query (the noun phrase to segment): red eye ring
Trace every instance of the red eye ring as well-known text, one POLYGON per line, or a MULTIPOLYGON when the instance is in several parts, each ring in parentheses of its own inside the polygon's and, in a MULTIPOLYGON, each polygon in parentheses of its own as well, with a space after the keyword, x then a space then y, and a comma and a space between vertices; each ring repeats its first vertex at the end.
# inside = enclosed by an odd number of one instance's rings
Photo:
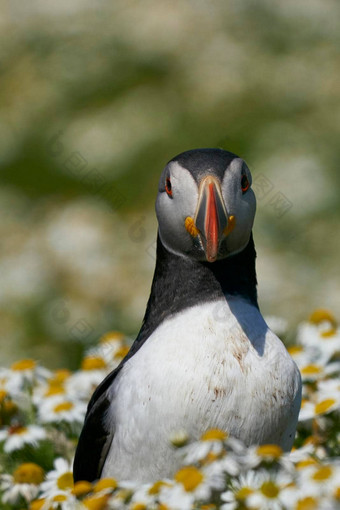
POLYGON ((250 185, 250 183, 246 175, 244 174, 241 179, 241 188, 243 193, 244 193, 249 189, 250 185))
POLYGON ((169 197, 172 198, 173 194, 172 191, 172 187, 170 177, 167 177, 166 180, 165 186, 165 190, 169 197))

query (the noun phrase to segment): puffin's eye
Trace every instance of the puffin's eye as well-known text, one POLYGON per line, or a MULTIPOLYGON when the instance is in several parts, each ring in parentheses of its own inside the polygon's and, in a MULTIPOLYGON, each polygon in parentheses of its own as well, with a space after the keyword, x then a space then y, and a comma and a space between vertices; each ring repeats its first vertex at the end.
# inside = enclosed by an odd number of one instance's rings
POLYGON ((242 175, 241 182, 241 188, 243 193, 245 193, 248 189, 250 187, 250 183, 246 175, 242 175))
POLYGON ((165 190, 169 197, 172 198, 172 187, 170 177, 167 177, 166 180, 165 186, 165 190))

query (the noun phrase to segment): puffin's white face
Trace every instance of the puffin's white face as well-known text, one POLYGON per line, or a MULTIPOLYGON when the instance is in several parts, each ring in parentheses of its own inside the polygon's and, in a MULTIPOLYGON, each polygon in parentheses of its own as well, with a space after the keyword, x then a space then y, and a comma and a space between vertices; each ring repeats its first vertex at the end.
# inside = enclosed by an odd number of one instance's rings
MULTIPOLYGON (((205 164, 200 166, 196 171, 190 163, 190 170, 184 167, 182 159, 170 161, 163 171, 159 184, 159 190, 156 202, 156 213, 158 218, 160 239, 165 247, 171 252, 198 260, 212 262, 216 260, 225 258, 243 250, 248 243, 251 234, 256 208, 256 201, 254 193, 251 187, 251 174, 243 159, 236 157, 230 161, 226 160, 226 166, 221 172, 221 160, 218 170, 214 169, 213 162, 209 169, 208 150, 201 150, 205 158, 205 164)), ((212 149, 212 154, 231 154, 216 149, 212 149)), ((182 154, 195 153, 196 157, 199 150, 182 154)))

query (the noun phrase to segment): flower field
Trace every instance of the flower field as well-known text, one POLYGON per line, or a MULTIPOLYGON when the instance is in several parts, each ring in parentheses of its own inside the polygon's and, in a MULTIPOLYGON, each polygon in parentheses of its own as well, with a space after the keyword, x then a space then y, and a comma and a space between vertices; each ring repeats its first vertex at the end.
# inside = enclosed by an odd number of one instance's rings
MULTIPOLYGON (((325 310, 315 310, 307 321, 300 324, 289 350, 300 369, 303 381, 303 398, 295 444, 292 453, 284 453, 276 444, 247 447, 221 430, 209 430, 195 443, 182 430, 170 439, 182 458, 182 466, 172 479, 161 480, 149 485, 136 486, 133 482, 122 482, 112 479, 102 479, 93 484, 86 482, 73 483, 72 464, 75 448, 86 410, 87 403, 94 389, 128 352, 131 341, 118 332, 107 333, 94 348, 87 351, 78 370, 74 372, 61 368, 52 372, 32 359, 17 360, 10 368, 0 368, 0 508, 40 510, 61 509, 172 509, 184 510, 193 508, 209 510, 262 509, 330 510, 340 507, 339 413, 340 405, 340 331, 332 314, 325 310)), ((274 318, 267 321, 278 334, 285 336, 281 322, 274 318)))

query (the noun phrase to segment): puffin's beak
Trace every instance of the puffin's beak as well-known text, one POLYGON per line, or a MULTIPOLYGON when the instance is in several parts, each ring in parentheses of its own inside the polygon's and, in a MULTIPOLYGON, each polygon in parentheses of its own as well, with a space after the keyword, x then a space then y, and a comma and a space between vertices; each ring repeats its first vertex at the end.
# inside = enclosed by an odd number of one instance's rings
POLYGON ((199 195, 197 208, 195 216, 195 224, 198 230, 205 252, 206 258, 208 262, 213 262, 217 259, 220 242, 224 231, 228 224, 228 217, 221 190, 219 181, 214 176, 206 176, 201 182, 199 188, 199 195))

